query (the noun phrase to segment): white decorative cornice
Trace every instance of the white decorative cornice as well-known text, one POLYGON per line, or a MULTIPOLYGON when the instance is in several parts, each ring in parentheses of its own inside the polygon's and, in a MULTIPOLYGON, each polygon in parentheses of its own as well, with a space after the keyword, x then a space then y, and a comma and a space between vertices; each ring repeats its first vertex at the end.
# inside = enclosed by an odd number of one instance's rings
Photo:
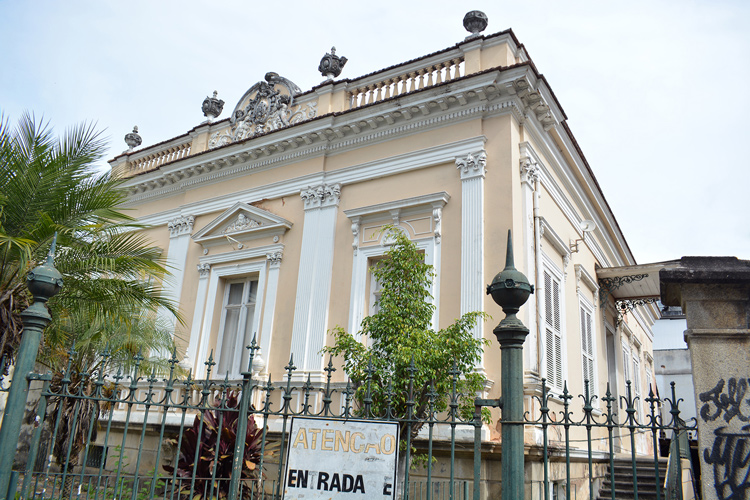
POLYGON ((455 162, 460 173, 462 181, 478 177, 484 177, 486 172, 486 158, 487 160, 486 152, 483 150, 474 154, 470 153, 465 156, 466 157, 456 159, 455 162))
POLYGON ((305 209, 306 210, 331 206, 338 206, 340 200, 341 190, 341 186, 337 184, 332 185, 322 184, 317 186, 308 186, 308 188, 301 191, 300 195, 304 201, 305 209))
POLYGON ((280 266, 282 259, 283 255, 282 251, 274 251, 276 252, 267 253, 266 258, 269 263, 269 268, 276 268, 280 266))
POLYGON ((521 180, 522 184, 527 184, 533 190, 535 187, 535 183, 539 178, 539 167, 533 158, 527 156, 520 159, 520 164, 521 180))
POLYGON ((209 276, 211 265, 210 263, 200 263, 196 266, 199 273, 199 277, 202 278, 206 278, 209 276))
POLYGON ((185 234, 191 234, 195 220, 195 217, 191 215, 192 216, 181 216, 169 221, 167 225, 170 232, 170 237, 176 237, 185 234))

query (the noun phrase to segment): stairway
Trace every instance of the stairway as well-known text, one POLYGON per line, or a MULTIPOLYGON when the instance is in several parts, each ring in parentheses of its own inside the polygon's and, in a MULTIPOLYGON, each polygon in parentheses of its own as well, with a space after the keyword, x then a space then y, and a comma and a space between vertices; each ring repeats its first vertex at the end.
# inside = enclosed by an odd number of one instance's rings
MULTIPOLYGON (((615 500, 627 500, 635 498, 632 462, 628 459, 615 459, 614 466, 615 500)), ((657 500, 656 475, 653 460, 637 459, 636 463, 638 496, 639 500, 657 500)), ((609 468, 602 484, 598 496, 599 500, 611 499, 611 486, 609 468)), ((659 462, 659 481, 661 485, 661 498, 665 499, 664 481, 667 469, 667 460, 662 458, 659 462)))

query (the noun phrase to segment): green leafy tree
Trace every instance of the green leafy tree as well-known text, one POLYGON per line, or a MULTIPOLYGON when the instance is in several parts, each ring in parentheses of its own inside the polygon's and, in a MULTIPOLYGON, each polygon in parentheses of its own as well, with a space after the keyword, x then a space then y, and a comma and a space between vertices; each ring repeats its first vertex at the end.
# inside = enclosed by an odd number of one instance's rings
MULTIPOLYGON (((363 320, 359 334, 353 335, 338 327, 333 332, 333 345, 326 348, 324 352, 343 357, 344 370, 355 386, 360 412, 364 412, 364 401, 369 392, 371 414, 384 416, 388 405, 401 421, 401 435, 403 439, 408 428, 403 419, 407 417, 410 377, 412 382, 413 417, 420 420, 429 417, 431 400, 435 413, 446 411, 449 407, 455 379, 460 416, 466 417, 473 414, 475 396, 484 388, 485 376, 474 371, 487 341, 474 338, 471 329, 487 316, 480 312, 466 313, 450 326, 438 331, 432 330, 432 319, 435 308, 428 290, 435 274, 431 265, 425 263, 422 255, 414 243, 398 229, 392 227, 385 229, 393 243, 384 258, 371 269, 373 276, 381 286, 381 293, 377 301, 377 312, 363 320)), ((420 425, 411 425, 411 432, 414 437, 420 429, 420 425)))

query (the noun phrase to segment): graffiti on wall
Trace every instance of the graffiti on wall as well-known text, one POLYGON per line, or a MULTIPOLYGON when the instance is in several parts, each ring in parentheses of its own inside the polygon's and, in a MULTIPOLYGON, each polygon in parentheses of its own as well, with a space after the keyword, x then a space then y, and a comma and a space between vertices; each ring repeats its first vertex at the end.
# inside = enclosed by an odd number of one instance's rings
POLYGON ((714 484, 718 497, 722 500, 750 500, 750 424, 738 427, 737 422, 750 422, 750 395, 748 395, 748 378, 732 378, 727 381, 721 378, 714 388, 698 395, 702 405, 699 413, 702 420, 707 423, 723 420, 728 424, 736 423, 731 426, 723 425, 713 430, 714 438, 712 445, 703 449, 703 458, 706 463, 713 466, 714 484))

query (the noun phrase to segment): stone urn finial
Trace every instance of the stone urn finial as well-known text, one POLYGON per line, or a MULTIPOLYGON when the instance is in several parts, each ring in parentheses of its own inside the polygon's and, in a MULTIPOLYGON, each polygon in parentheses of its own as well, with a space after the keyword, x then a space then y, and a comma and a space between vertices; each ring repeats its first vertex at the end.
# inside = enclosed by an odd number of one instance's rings
POLYGON ((128 147, 128 151, 132 151, 135 147, 140 146, 142 142, 142 138, 138 133, 138 127, 134 125, 133 131, 125 135, 124 139, 128 147))
POLYGON ((340 57, 336 55, 336 48, 332 47, 330 53, 326 53, 321 60, 318 70, 329 81, 340 75, 347 61, 347 57, 340 57))
POLYGON ((466 37, 468 39, 478 37, 481 32, 485 30, 488 24, 488 16, 482 11, 475 10, 467 13, 463 20, 463 27, 472 34, 466 37))
POLYGON ((223 109, 224 104, 223 100, 217 98, 218 92, 214 90, 213 97, 206 97, 202 104, 202 109, 204 116, 206 116, 208 120, 206 121, 211 122, 220 115, 223 109))

